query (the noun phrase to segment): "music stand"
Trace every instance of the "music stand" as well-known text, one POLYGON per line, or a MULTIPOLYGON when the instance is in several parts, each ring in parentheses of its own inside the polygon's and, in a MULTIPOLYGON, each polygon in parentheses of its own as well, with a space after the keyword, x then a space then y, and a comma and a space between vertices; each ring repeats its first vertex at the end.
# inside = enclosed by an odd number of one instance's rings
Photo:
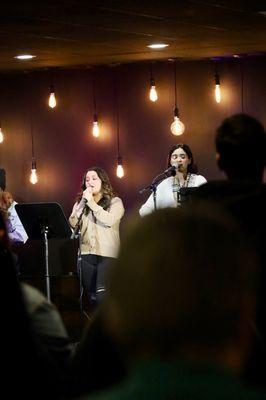
POLYGON ((49 302, 51 298, 50 291, 49 257, 48 239, 53 238, 63 239, 64 238, 70 238, 72 232, 70 227, 61 207, 58 203, 26 203, 22 204, 16 204, 15 208, 29 239, 40 239, 44 241, 45 257, 45 271, 46 293, 49 302))
POLYGON ((179 190, 180 201, 181 205, 183 205, 187 204, 191 202, 191 197, 193 194, 198 188, 199 187, 181 187, 179 190))

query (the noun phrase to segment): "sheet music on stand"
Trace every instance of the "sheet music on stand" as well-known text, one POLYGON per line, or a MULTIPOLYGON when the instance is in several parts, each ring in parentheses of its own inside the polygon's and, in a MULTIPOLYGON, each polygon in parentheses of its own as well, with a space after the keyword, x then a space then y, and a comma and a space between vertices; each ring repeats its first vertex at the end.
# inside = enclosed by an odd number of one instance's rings
POLYGON ((43 240, 44 244, 45 258, 45 270, 46 292, 47 298, 50 302, 50 284, 49 261, 49 254, 48 239, 55 238, 62 239, 71 237, 72 231, 60 205, 57 203, 23 203, 14 205, 20 219, 29 238, 30 239, 38 239, 43 240))

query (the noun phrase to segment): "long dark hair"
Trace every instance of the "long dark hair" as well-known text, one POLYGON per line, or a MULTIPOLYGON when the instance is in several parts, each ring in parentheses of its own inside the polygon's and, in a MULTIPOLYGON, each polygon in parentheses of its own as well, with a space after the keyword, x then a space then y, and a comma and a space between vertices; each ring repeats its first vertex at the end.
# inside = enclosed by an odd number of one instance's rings
POLYGON ((187 168, 187 172, 196 174, 198 173, 198 169, 196 163, 195 165, 194 160, 192 152, 189 146, 186 144, 185 144, 180 143, 175 145, 170 148, 167 160, 167 168, 171 167, 171 158, 172 154, 176 149, 181 148, 184 150, 188 157, 191 161, 187 168))
POLYGON ((80 202, 81 198, 82 198, 83 192, 86 188, 86 176, 89 171, 95 171, 99 177, 101 181, 102 185, 101 188, 101 192, 102 196, 98 203, 99 205, 105 209, 105 210, 109 208, 110 206, 111 201, 116 195, 112 187, 108 176, 106 172, 106 171, 101 168, 96 166, 97 167, 94 167, 88 168, 84 174, 81 187, 81 191, 78 193, 77 198, 77 202, 80 202))

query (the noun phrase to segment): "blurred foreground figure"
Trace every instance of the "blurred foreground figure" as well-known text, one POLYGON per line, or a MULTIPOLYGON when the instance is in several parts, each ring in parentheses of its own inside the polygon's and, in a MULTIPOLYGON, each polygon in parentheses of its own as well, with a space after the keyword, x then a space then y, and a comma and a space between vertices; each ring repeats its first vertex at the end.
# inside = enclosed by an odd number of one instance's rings
POLYGON ((113 262, 107 295, 101 310, 106 330, 115 339, 120 351, 124 353, 131 371, 128 377, 118 386, 96 398, 100 399, 168 399, 261 399, 265 396, 243 387, 237 378, 244 366, 249 350, 256 289, 256 258, 229 217, 218 214, 210 209, 187 207, 179 210, 171 209, 160 210, 142 219, 131 231, 121 246, 120 256, 113 262))
POLYGON ((212 203, 224 209, 234 217, 245 234, 249 244, 253 246, 259 258, 259 287, 254 334, 255 338, 252 351, 244 374, 246 380, 253 384, 266 386, 266 267, 266 185, 262 183, 266 165, 266 136, 265 129, 260 121, 251 116, 244 114, 236 114, 225 119, 217 129, 215 139, 216 157, 219 168, 226 174, 226 180, 211 181, 197 189, 192 198, 194 203, 201 201, 212 203))
POLYGON ((2 390, 7 398, 14 398, 41 399, 54 398, 59 399, 63 397, 63 374, 71 352, 69 341, 62 322, 58 313, 37 290, 28 285, 20 284, 17 278, 14 263, 14 259, 11 254, 9 240, 3 216, 0 212, 0 252, 1 280, 2 286, 0 291, 1 299, 1 320, 2 324, 1 335, 2 348, 1 353, 2 370, 1 375, 2 390))

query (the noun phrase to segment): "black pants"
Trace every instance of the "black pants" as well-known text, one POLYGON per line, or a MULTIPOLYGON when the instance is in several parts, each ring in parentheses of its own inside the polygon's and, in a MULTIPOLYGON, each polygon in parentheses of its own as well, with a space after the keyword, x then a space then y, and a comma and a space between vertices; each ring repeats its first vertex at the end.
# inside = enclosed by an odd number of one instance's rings
POLYGON ((112 258, 90 254, 85 255, 81 255, 81 261, 78 272, 85 295, 88 295, 90 303, 94 303, 99 304, 102 300, 104 296, 106 285, 106 272, 107 266, 111 259, 112 258))

